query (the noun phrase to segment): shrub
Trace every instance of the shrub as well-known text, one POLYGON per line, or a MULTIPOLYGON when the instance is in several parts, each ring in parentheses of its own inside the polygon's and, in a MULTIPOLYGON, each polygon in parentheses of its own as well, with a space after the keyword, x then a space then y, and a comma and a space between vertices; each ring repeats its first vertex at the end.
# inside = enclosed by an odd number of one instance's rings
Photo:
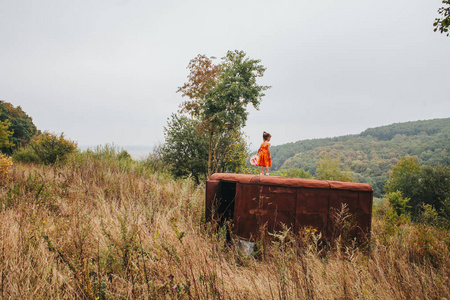
POLYGON ((428 204, 422 203, 421 212, 420 211, 418 220, 419 222, 435 226, 438 226, 440 223, 440 218, 438 213, 434 207, 432 205, 428 204))
POLYGON ((77 143, 66 139, 62 132, 59 136, 53 133, 45 132, 33 138, 30 143, 30 146, 33 150, 39 159, 39 162, 45 164, 53 164, 58 161, 64 161, 68 154, 75 152, 77 148, 77 143))
POLYGON ((29 163, 38 163, 40 162, 39 158, 32 148, 30 147, 26 147, 18 150, 12 155, 13 160, 18 162, 29 163))
POLYGON ((411 198, 405 197, 404 198, 401 191, 394 191, 396 192, 391 192, 386 195, 385 196, 388 201, 392 206, 398 215, 402 215, 407 213, 407 212, 410 207, 408 204, 411 198))
POLYGON ((2 154, 0 154, 0 180, 3 180, 6 176, 10 167, 11 167, 13 163, 11 158, 6 156, 2 154))

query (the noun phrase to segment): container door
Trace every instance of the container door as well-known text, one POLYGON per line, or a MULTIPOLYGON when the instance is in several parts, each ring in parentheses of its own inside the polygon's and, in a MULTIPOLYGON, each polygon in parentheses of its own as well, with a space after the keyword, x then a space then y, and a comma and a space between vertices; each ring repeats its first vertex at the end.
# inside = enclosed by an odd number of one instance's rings
POLYGON ((296 232, 300 231, 304 228, 311 227, 320 232, 321 232, 324 237, 327 233, 329 202, 330 193, 329 189, 298 188, 297 191, 296 220, 296 232))
POLYGON ((236 186, 236 194, 234 207, 233 226, 233 232, 238 236, 248 240, 255 240, 259 234, 258 221, 259 188, 259 185, 253 185, 237 183, 236 186))
POLYGON ((284 225, 294 231, 296 216, 296 189, 291 187, 275 186, 261 186, 260 190, 259 209, 258 213, 259 217, 259 227, 266 226, 269 232, 279 232, 285 229, 284 225))
POLYGON ((206 191, 205 212, 205 218, 206 222, 210 222, 214 219, 216 218, 217 211, 219 202, 220 188, 220 180, 207 180, 206 183, 206 191))

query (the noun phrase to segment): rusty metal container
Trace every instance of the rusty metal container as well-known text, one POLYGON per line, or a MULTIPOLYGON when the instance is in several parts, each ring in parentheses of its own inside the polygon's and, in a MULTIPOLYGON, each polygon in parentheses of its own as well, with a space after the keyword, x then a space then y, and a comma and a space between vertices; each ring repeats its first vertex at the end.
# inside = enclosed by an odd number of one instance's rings
POLYGON ((218 173, 212 175, 206 183, 206 222, 216 220, 220 222, 231 221, 233 234, 248 241, 254 241, 259 235, 261 226, 265 226, 270 233, 282 230, 282 223, 290 227, 295 234, 304 227, 312 227, 320 231, 324 239, 330 238, 334 229, 333 212, 341 209, 341 205, 345 203, 357 226, 349 233, 360 241, 370 239, 373 195, 373 190, 370 185, 361 183, 303 179, 273 176, 218 173))

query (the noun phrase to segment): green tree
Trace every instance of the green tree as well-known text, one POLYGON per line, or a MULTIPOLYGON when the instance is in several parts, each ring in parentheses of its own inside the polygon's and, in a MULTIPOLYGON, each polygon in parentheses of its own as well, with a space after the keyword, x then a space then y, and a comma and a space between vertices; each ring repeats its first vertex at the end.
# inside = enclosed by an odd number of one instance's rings
POLYGON ((440 33, 447 33, 447 36, 449 36, 448 29, 450 25, 450 0, 443 0, 442 2, 444 6, 438 9, 438 13, 443 17, 437 18, 436 18, 434 24, 433 22, 434 30, 435 32, 440 30, 440 33))
POLYGON ((391 192, 386 195, 385 196, 388 201, 392 206, 398 215, 404 215, 408 212, 411 207, 409 205, 410 198, 404 197, 403 196, 401 192, 402 191, 394 191, 396 192, 391 192))
POLYGON ((212 169, 215 172, 248 173, 249 170, 247 164, 248 152, 249 152, 247 143, 244 135, 241 131, 235 130, 231 130, 218 133, 223 136, 217 138, 220 142, 214 154, 213 159, 211 163, 212 169))
POLYGON ((424 166, 422 167, 419 181, 420 185, 420 191, 414 204, 419 206, 419 201, 422 203, 431 205, 434 208, 439 212, 443 209, 445 209, 445 201, 450 198, 450 166, 446 166, 439 164, 435 166, 424 166))
POLYGON ((404 157, 392 168, 392 172, 389 176, 387 183, 385 186, 385 192, 388 194, 393 192, 400 191, 404 197, 412 199, 411 203, 414 209, 416 202, 419 189, 420 191, 419 181, 421 170, 420 164, 412 157, 404 157))
POLYGON ((14 145, 10 140, 11 135, 12 137, 13 132, 9 130, 10 126, 10 124, 9 120, 3 120, 5 121, 0 121, 0 148, 2 148, 13 147, 14 145))
MULTIPOLYGON (((172 173, 177 177, 183 177, 192 176, 197 183, 206 178, 208 174, 208 167, 206 158, 208 154, 208 137, 206 132, 200 129, 200 121, 181 114, 172 114, 171 118, 164 129, 165 143, 162 147, 161 152, 164 161, 172 173)), ((216 172, 232 172, 239 173, 246 172, 246 163, 248 148, 242 133, 233 131, 231 132, 221 133, 220 142, 218 148, 221 151, 216 151, 212 163, 213 167, 216 172)))
POLYGON ((38 131, 32 120, 32 118, 25 113, 20 106, 15 107, 11 104, 4 101, 0 101, 0 123, 8 120, 10 124, 9 129, 12 133, 12 134, 9 138, 10 143, 5 145, 1 146, 1 152, 11 155, 13 151, 21 147, 25 147, 30 141, 32 137, 36 135, 38 131))
POLYGON ((318 179, 327 180, 350 181, 354 181, 354 180, 350 171, 341 169, 341 162, 339 157, 331 157, 328 153, 324 153, 319 161, 317 166, 316 173, 318 179))
POLYGON ((450 193, 450 166, 446 166, 439 164, 435 166, 425 166, 421 167, 419 163, 412 157, 405 157, 400 160, 393 168, 385 188, 387 195, 399 192, 406 198, 410 199, 408 203, 408 208, 412 216, 417 219, 422 214, 425 207, 430 211, 434 211, 448 221, 448 217, 450 193))
POLYGON ((285 177, 298 178, 303 178, 310 179, 314 178, 311 173, 308 172, 303 169, 297 168, 292 168, 288 169, 284 169, 277 172, 276 175, 285 177))
POLYGON ((199 128, 207 133, 208 147, 208 176, 220 169, 220 164, 214 163, 218 158, 221 151, 219 147, 224 144, 223 140, 236 135, 245 125, 248 116, 247 107, 250 103, 257 110, 265 91, 269 86, 261 86, 256 83, 257 78, 263 76, 265 68, 259 64, 260 60, 248 59, 244 51, 228 51, 219 65, 214 65, 211 58, 201 55, 193 59, 189 65, 190 73, 187 84, 177 90, 190 99, 182 103, 180 111, 189 113, 192 117, 197 118, 200 122, 199 128))
POLYGON ((170 119, 166 127, 164 127, 165 142, 161 150, 163 159, 173 175, 180 177, 192 176, 198 184, 207 174, 207 163, 206 159, 208 152, 207 139, 206 134, 198 129, 200 121, 177 114, 172 114, 170 119))

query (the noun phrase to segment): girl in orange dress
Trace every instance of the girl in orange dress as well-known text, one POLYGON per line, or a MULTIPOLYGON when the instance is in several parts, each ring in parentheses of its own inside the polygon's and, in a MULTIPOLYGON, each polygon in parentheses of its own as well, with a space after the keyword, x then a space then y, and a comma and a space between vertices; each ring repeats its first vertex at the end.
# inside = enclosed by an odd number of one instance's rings
POLYGON ((264 175, 264 166, 266 169, 266 175, 269 175, 269 167, 271 167, 270 143, 269 142, 271 138, 270 134, 264 131, 263 134, 263 142, 260 147, 257 154, 259 155, 258 157, 258 161, 257 165, 261 167, 261 171, 260 175, 264 175))

